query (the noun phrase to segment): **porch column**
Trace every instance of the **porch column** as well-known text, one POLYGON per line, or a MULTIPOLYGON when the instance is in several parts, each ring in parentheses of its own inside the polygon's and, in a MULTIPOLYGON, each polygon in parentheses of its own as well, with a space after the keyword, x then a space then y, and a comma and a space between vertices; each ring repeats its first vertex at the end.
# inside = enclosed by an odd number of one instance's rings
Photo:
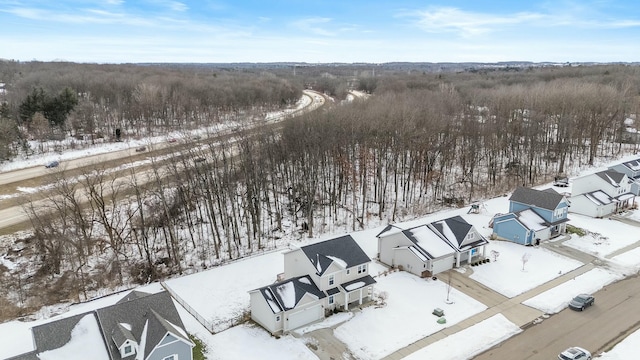
POLYGON ((461 255, 459 252, 456 257, 456 267, 460 267, 460 261, 461 255))
POLYGON ((349 295, 348 291, 347 293, 346 291, 344 294, 344 310, 348 311, 349 295))
POLYGON ((482 254, 483 258, 486 258, 486 245, 483 245, 482 248, 482 254))
POLYGON ((363 299, 362 294, 362 289, 364 288, 360 288, 359 295, 359 305, 362 305, 363 301, 361 300, 363 299))

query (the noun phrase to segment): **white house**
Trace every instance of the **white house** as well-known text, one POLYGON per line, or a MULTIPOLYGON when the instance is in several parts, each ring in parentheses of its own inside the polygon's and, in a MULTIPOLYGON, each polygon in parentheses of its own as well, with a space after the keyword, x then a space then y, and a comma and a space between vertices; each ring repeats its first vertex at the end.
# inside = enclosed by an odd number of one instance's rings
POLYGON ((372 299, 374 280, 369 274, 370 259, 349 234, 340 237, 301 247, 284 253, 284 281, 250 291, 251 303, 251 318, 273 334, 286 332, 322 319, 332 310, 347 310, 352 305, 360 305, 372 299))
POLYGON ((636 158, 628 161, 610 166, 609 169, 622 173, 626 174, 629 179, 630 185, 630 190, 634 195, 639 196, 640 194, 640 158, 636 158))
POLYGON ((635 196, 631 191, 631 185, 627 175, 613 170, 606 170, 574 179, 570 201, 570 212, 595 217, 603 217, 623 210, 632 207, 635 202, 635 196))
POLYGON ((404 229, 396 225, 388 225, 378 236, 378 253, 380 261, 390 266, 398 267, 421 277, 428 277, 472 261, 485 255, 485 246, 488 242, 475 228, 460 216, 453 217, 410 228, 404 229))

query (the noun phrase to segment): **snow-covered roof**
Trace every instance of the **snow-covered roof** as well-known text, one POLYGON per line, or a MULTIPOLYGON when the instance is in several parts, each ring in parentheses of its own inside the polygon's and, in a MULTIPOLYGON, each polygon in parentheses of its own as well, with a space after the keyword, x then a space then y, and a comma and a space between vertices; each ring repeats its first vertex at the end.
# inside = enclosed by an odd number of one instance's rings
POLYGON ((301 249, 313 265, 318 275, 324 274, 331 264, 335 263, 342 268, 349 268, 372 261, 349 234, 336 238, 301 247, 301 249))
POLYGON ((635 172, 636 171, 640 171, 640 158, 639 158, 637 159, 636 159, 624 162, 621 164, 624 166, 635 172))
POLYGON ((531 209, 528 209, 515 213, 519 221, 527 228, 531 230, 536 231, 542 230, 548 227, 547 222, 541 217, 532 210, 531 209))
POLYGON ((319 299, 326 296, 321 290, 320 291, 307 274, 303 276, 289 279, 258 289, 273 312, 274 314, 295 308, 301 299, 307 294, 309 294, 319 299))
POLYGON ((612 198, 601 190, 596 190, 598 191, 590 192, 592 193, 583 194, 586 198, 590 200, 595 204, 600 206, 601 205, 605 205, 609 204, 613 202, 613 198, 612 198))
POLYGON ((606 170, 595 173, 595 175, 596 175, 614 187, 619 187, 625 176, 625 174, 612 170, 606 170))
POLYGON ((100 328, 93 313, 89 313, 82 316, 70 332, 68 341, 62 346, 49 350, 43 351, 38 354, 38 358, 42 360, 65 360, 77 358, 81 354, 91 354, 91 359, 100 360, 110 360, 102 338, 100 328))
POLYGON ((349 282, 344 283, 340 285, 346 292, 350 292, 376 283, 376 280, 372 278, 369 274, 365 276, 360 278, 349 282))
POLYGON ((442 239, 430 228, 426 225, 422 225, 411 229, 403 231, 406 236, 426 253, 427 256, 431 259, 437 258, 453 254, 455 251, 449 244, 442 239))
POLYGON ((488 241, 478 233, 478 236, 476 240, 470 243, 465 241, 467 236, 472 231, 473 226, 466 221, 459 215, 431 223, 430 226, 440 237, 446 241, 457 251, 483 245, 488 243, 488 241))

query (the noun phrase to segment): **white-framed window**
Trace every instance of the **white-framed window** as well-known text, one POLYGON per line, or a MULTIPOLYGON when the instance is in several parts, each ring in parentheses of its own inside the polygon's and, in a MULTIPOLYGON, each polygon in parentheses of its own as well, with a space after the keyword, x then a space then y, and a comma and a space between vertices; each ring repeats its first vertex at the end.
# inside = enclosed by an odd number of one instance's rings
POLYGON ((178 356, 177 354, 173 354, 169 356, 163 358, 162 360, 178 360, 178 356))
POLYGON ((346 269, 346 275, 349 275, 350 273, 350 269, 346 269))
POLYGON ((358 270, 357 272, 358 274, 365 273, 366 271, 366 264, 363 264, 358 266, 358 270))
POLYGON ((126 346, 125 344, 123 351, 123 355, 127 356, 133 353, 133 346, 131 344, 127 344, 126 346))
POLYGON ((328 279, 328 282, 330 286, 334 284, 335 280, 335 276, 334 275, 330 275, 328 279))
POLYGON ((276 315, 276 320, 275 318, 276 322, 280 322, 281 318, 281 316, 280 315, 276 315))
POLYGON ((472 240, 474 238, 474 234, 473 232, 469 232, 466 237, 467 240, 472 240))
POLYGON ((334 301, 334 297, 335 296, 331 295, 328 297, 328 301, 329 305, 330 305, 334 304, 335 300, 334 301))

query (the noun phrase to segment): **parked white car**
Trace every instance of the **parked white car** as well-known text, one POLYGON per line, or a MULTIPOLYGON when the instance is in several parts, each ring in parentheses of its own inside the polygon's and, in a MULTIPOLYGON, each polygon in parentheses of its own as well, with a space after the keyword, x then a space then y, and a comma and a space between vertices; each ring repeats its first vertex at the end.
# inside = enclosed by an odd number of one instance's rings
POLYGON ((591 360, 592 358, 590 352, 580 347, 570 347, 558 355, 558 360, 591 360))

